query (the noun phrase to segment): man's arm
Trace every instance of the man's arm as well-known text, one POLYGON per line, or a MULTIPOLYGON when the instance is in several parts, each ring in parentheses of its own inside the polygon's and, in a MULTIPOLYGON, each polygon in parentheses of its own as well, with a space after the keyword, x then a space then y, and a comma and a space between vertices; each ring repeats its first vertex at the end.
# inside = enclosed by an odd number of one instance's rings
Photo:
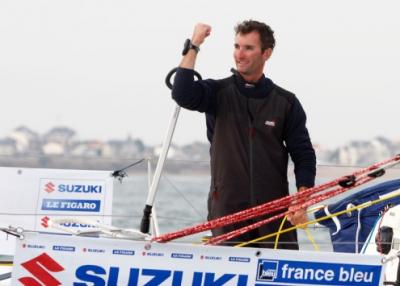
MULTIPOLYGON (((289 153, 294 164, 294 169, 296 180, 296 185, 299 192, 303 191, 310 187, 313 187, 315 182, 316 168, 316 158, 314 149, 312 145, 306 125, 306 115, 300 103, 296 97, 295 99, 289 115, 286 129, 285 140, 289 153)), ((296 225, 304 223, 308 221, 306 209, 300 209, 299 211, 289 214, 288 219, 293 225, 296 225)), ((294 208, 290 206, 289 211, 294 208)))
MULTIPOLYGON (((187 53, 183 56, 180 64, 175 76, 172 92, 172 97, 180 106, 190 110, 196 110, 200 112, 206 112, 211 114, 215 114, 215 99, 216 81, 212 80, 194 81, 194 69, 197 56, 197 51, 194 49, 189 49, 187 53)), ((204 42, 205 38, 209 36, 212 28, 208 25, 199 23, 195 26, 191 41, 193 45, 200 47, 203 42, 204 42)))
POLYGON ((316 157, 306 125, 306 115, 300 103, 297 98, 295 98, 287 119, 284 138, 289 153, 294 165, 294 169, 296 180, 296 185, 299 190, 302 187, 313 187, 315 182, 316 168, 316 157))
MULTIPOLYGON (((211 32, 211 26, 202 23, 198 23, 195 27, 193 33, 191 41, 192 44, 200 48, 201 44, 204 42, 205 38, 209 36, 211 32)), ((179 66, 179 67, 189 69, 194 69, 197 56, 197 51, 194 49, 189 49, 189 50, 186 55, 184 55, 179 66)))

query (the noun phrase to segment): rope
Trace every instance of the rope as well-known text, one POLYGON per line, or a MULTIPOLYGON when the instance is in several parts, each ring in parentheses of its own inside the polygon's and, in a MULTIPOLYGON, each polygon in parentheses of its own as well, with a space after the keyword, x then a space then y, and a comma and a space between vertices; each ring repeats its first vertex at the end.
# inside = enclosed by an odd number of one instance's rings
MULTIPOLYGON (((322 221, 335 217, 357 210, 366 208, 378 203, 400 196, 399 192, 392 195, 386 196, 382 198, 371 201, 366 202, 364 203, 347 209, 322 217, 291 227, 285 229, 280 231, 280 234, 295 230, 298 228, 302 228, 312 224, 315 224, 321 221, 322 221)), ((279 232, 274 232, 276 233, 269 234, 255 239, 250 241, 245 242, 235 245, 235 247, 241 247, 264 240, 277 235, 278 233, 279 232)))
POLYGON ((210 239, 206 244, 216 245, 221 243, 227 240, 229 240, 242 234, 257 228, 263 225, 279 219, 289 214, 308 207, 315 204, 327 199, 335 196, 356 187, 366 183, 376 178, 373 177, 365 177, 361 179, 351 187, 346 188, 340 187, 342 188, 337 188, 324 194, 314 197, 316 198, 310 199, 305 203, 298 205, 294 205, 292 210, 281 213, 274 216, 247 226, 237 229, 228 233, 217 236, 210 239))
POLYGON ((112 226, 107 225, 94 221, 84 219, 76 218, 60 218, 56 219, 49 219, 47 223, 49 227, 63 231, 75 235, 81 235, 98 233, 100 234, 104 234, 108 236, 116 238, 135 239, 140 239, 145 240, 150 238, 150 236, 135 229, 124 229, 112 226), (66 223, 72 223, 80 223, 93 226, 94 227, 87 230, 74 230, 62 225, 66 223))
MULTIPOLYGON (((320 250, 318 245, 317 244, 310 231, 308 228, 309 227, 307 227, 303 229, 305 232, 308 239, 311 243, 316 251, 318 251, 320 250)), ((274 244, 274 249, 278 249, 279 238, 285 222, 286 221, 288 216, 286 215, 282 221, 278 230, 277 233, 274 244)))
POLYGON ((306 233, 308 240, 310 241, 314 248, 314 250, 319 251, 320 251, 320 249, 318 245, 314 239, 314 238, 311 233, 309 229, 307 228, 304 229, 304 230, 306 233))
MULTIPOLYGON (((320 185, 270 202, 248 209, 226 216, 174 232, 161 235, 152 239, 152 241, 165 242, 182 237, 209 230, 215 228, 231 224, 263 215, 286 209, 290 206, 296 206, 292 203, 299 201, 307 201, 307 206, 311 206, 309 198, 310 196, 338 185, 341 186, 346 186, 339 189, 335 189, 334 193, 331 192, 332 196, 343 192, 361 184, 356 182, 357 179, 359 182, 365 178, 369 178, 373 179, 382 173, 378 172, 395 165, 399 163, 400 155, 396 155, 396 156, 357 171, 348 176, 344 176, 326 183, 320 185)), ((288 213, 286 212, 273 219, 280 218, 288 213)), ((322 200, 313 199, 313 204, 322 200)), ((209 244, 214 244, 215 239, 209 244)), ((296 211, 300 208, 297 208, 292 211, 296 211)), ((370 181, 369 179, 362 183, 370 181)), ((248 231, 251 229, 247 229, 244 231, 248 231)), ((232 238, 237 235, 230 237, 232 238)))
POLYGON ((282 220, 280 226, 278 230, 278 232, 276 236, 274 245, 274 249, 277 249, 278 248, 278 244, 280 235, 280 231, 281 231, 283 227, 285 222, 286 222, 288 215, 286 215, 282 220))

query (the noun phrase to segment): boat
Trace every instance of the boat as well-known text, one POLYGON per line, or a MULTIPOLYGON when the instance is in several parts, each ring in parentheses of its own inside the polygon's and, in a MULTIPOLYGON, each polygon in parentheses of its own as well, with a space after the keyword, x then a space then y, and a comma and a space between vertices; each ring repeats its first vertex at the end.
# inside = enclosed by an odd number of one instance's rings
MULTIPOLYGON (((373 219, 381 222, 378 227, 376 223, 368 229, 370 236, 359 235, 359 240, 347 239, 354 244, 350 250, 334 249, 338 252, 302 250, 297 251, 266 249, 247 247, 228 247, 206 242, 210 245, 187 243, 171 241, 192 229, 192 227, 161 235, 153 226, 152 236, 143 231, 112 227, 107 220, 101 222, 93 220, 91 216, 54 216, 44 212, 50 207, 48 198, 54 195, 54 190, 64 190, 67 182, 95 195, 111 196, 100 192, 98 187, 88 188, 81 180, 88 181, 84 171, 8 168, 5 173, 12 178, 12 173, 20 179, 27 173, 37 184, 24 180, 24 184, 39 186, 39 196, 40 215, 37 219, 40 223, 39 229, 33 230, 21 228, 1 228, 10 237, 15 237, 16 250, 13 254, 12 282, 8 279, 7 283, 13 285, 176 285, 371 285, 383 285, 384 279, 389 278, 386 282, 398 283, 392 273, 398 273, 398 246, 400 218, 400 210, 395 208, 399 201, 400 189, 400 180, 393 180, 381 183, 356 192, 343 200, 314 210, 314 220, 330 229, 331 234, 339 233, 338 229, 344 230, 351 224, 357 225, 360 221, 360 213, 370 218, 367 211, 373 210, 373 219), (384 240, 389 251, 381 252, 377 250, 375 241, 376 233, 388 227, 392 227, 392 238, 384 240), (396 214, 397 220, 386 221, 385 216, 393 217, 392 212, 396 214), (334 220, 341 220, 340 228, 334 220), (354 251, 356 245, 363 251, 354 251), (85 227, 73 228, 72 225, 85 227), (44 213, 48 218, 44 222, 44 213), (64 178, 56 177, 57 173, 64 178), (47 178, 51 178, 51 186, 47 178)), ((400 157, 396 156, 390 159, 355 172, 317 186, 314 191, 328 185, 334 189, 346 192, 356 185, 360 178, 374 180, 383 175, 383 171, 397 163, 400 157)), ((91 172, 89 184, 96 186, 93 174, 104 176, 101 180, 114 180, 110 171, 91 172)), ((11 256, 3 257, 3 265, 8 268, 1 278, 10 277, 11 256)), ((335 247, 344 245, 333 241, 335 247)), ((57 200, 65 199, 57 194, 57 200)), ((193 227, 200 230, 200 224, 193 227)), ((107 191, 113 189, 104 187, 107 191)), ((147 203, 145 210, 149 209, 147 203)), ((78 191, 75 195, 81 195, 78 191)), ((156 217, 153 213, 150 217, 156 217)))
MULTIPOLYGON (((209 286, 214 285, 239 286, 256 285, 399 285, 398 268, 398 242, 400 238, 400 210, 391 204, 398 203, 398 182, 388 182, 382 198, 355 204, 355 198, 365 193, 359 191, 361 186, 382 177, 387 170, 400 162, 399 155, 321 184, 303 192, 290 195, 284 198, 215 220, 201 223, 175 231, 161 234, 157 225, 154 201, 180 109, 177 105, 172 115, 154 175, 149 170, 150 186, 139 229, 127 229, 111 226, 107 218, 111 217, 110 207, 105 208, 104 220, 100 221, 97 213, 108 199, 101 203, 99 196, 111 198, 112 188, 106 186, 116 176, 124 177, 121 172, 113 171, 104 172, 102 179, 92 177, 89 181, 80 177, 85 171, 72 171, 76 177, 64 173, 62 178, 54 178, 54 174, 41 174, 35 178, 34 188, 39 192, 36 207, 42 217, 35 217, 36 230, 18 225, 0 228, 5 234, 14 237, 15 250, 12 254, 12 272, 11 285, 77 285, 138 285, 209 286), (332 238, 340 232, 338 226, 348 222, 345 217, 361 218, 355 212, 364 214, 364 210, 381 202, 381 210, 374 214, 376 222, 369 230, 367 235, 359 235, 357 240, 351 240, 352 250, 333 249, 337 251, 287 250, 246 247, 242 244, 233 247, 220 245, 224 241, 235 237, 238 233, 258 227, 258 223, 220 237, 207 238, 203 243, 185 243, 178 240, 184 236, 197 234, 225 224, 279 211, 277 215, 259 223, 268 223, 274 218, 283 218, 289 213, 284 209, 289 205, 298 208, 311 207, 314 217, 306 224, 288 229, 282 229, 273 236, 311 224, 326 225, 331 231, 332 238), (342 201, 333 205, 319 205, 325 201, 339 195, 347 194, 353 189, 357 191, 348 202, 342 201), (55 199, 51 197, 55 189, 60 190, 55 199), (94 196, 90 200, 81 194, 88 193, 94 196), (78 211, 78 215, 68 215, 70 210, 78 211), (90 212, 85 217, 81 212, 90 212), (341 218, 343 223, 336 223, 341 218)), ((10 171, 15 176, 36 171, 17 168, 10 171)), ((374 193, 376 189, 364 191, 374 193)), ((10 267, 9 256, 6 267, 10 267)), ((46 169, 39 172, 52 172, 46 169)), ((67 170, 54 170, 61 173, 67 170)))
MULTIPOLYGON (((246 247, 233 247, 183 243, 177 242, 157 242, 153 236, 144 235, 142 232, 117 228, 101 223, 88 221, 83 218, 72 218, 58 217, 47 221, 53 228, 40 231, 27 231, 20 229, 8 229, 8 235, 16 237, 16 250, 13 260, 13 285, 170 285, 347 285, 382 285, 388 270, 386 264, 393 260, 393 251, 396 252, 395 246, 391 247, 392 253, 383 254, 376 251, 367 253, 316 251, 303 250, 297 251, 265 249, 246 247), (73 231, 65 224, 92 224, 92 229, 73 231)), ((375 193, 377 188, 383 190, 380 199, 387 198, 390 205, 398 200, 398 180, 378 184, 349 196, 352 207, 347 207, 345 200, 323 207, 330 210, 331 214, 337 212, 334 207, 346 205, 343 217, 347 219, 349 213, 354 212, 357 206, 363 206, 363 212, 375 204, 366 205, 366 202, 377 201, 370 198, 355 205, 355 196, 375 193)), ((316 220, 324 218, 327 223, 331 218, 315 215, 316 220)), ((366 239, 372 247, 375 243, 374 239, 366 239)), ((389 223, 380 224, 379 230, 383 226, 389 223)), ((315 214, 324 210, 320 208, 315 214)), ((393 273, 393 268, 387 273, 393 273)), ((324 220, 318 222, 323 225, 324 220)), ((381 200, 382 206, 386 204, 381 200)), ((379 216, 374 218, 379 221, 379 216)))

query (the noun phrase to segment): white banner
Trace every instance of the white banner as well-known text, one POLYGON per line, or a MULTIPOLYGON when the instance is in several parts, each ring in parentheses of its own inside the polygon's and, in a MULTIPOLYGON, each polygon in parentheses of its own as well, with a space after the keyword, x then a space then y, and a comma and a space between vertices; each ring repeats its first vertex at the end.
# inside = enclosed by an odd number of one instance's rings
POLYGON ((82 286, 87 285, 104 285, 113 286, 126 285, 155 286, 159 285, 172 286, 225 286, 300 285, 362 285, 383 285, 383 267, 379 256, 338 253, 278 250, 195 245, 171 243, 164 244, 101 238, 89 238, 70 236, 27 233, 25 239, 18 242, 14 263, 12 285, 45 285, 49 286, 64 285, 82 286))
MULTIPOLYGON (((29 230, 49 231, 48 220, 66 217, 83 218, 111 225, 113 186, 113 179, 110 171, 98 171, 51 169, 17 168, 10 168, 0 167, 0 227, 14 226, 29 230)), ((0 232, 0 254, 14 254, 15 239, 0 232)), ((63 225, 75 229, 88 228, 85 224, 68 223, 63 225)))

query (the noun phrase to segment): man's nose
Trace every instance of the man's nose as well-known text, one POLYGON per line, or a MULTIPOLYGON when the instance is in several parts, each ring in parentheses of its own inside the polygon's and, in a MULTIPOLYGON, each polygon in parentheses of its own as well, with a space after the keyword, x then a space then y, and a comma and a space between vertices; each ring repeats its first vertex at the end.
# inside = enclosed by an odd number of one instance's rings
POLYGON ((239 58, 243 58, 244 56, 244 50, 240 48, 239 47, 236 51, 238 59, 239 58))

